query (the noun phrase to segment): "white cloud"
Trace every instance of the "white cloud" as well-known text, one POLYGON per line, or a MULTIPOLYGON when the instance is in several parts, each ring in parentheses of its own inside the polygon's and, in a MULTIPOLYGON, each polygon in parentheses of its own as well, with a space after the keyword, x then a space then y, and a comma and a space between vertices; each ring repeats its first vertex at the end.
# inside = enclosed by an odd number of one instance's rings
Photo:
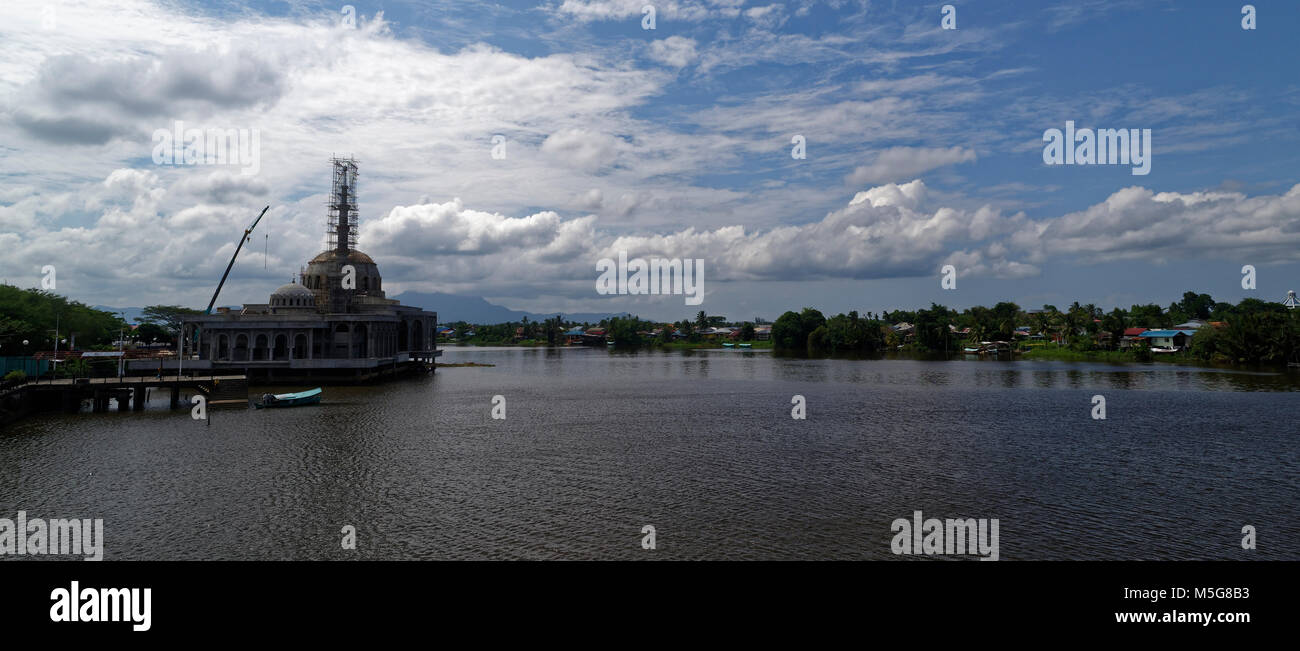
POLYGON ((881 152, 871 164, 857 167, 847 178, 848 182, 855 185, 886 183, 915 177, 926 172, 949 165, 976 161, 975 151, 961 147, 939 148, 922 148, 894 147, 881 152))
POLYGON ((671 36, 665 39, 652 41, 649 46, 649 55, 651 59, 675 68, 682 68, 691 63, 697 57, 696 40, 679 36, 671 36))
POLYGON ((665 18, 673 20, 696 21, 715 15, 714 8, 725 9, 735 4, 732 0, 714 0, 707 2, 692 0, 564 0, 557 9, 559 13, 582 22, 628 19, 635 16, 639 20, 643 13, 643 7, 650 5, 656 8, 656 23, 665 18))
POLYGON ((607 134, 583 129, 570 129, 548 135, 541 145, 541 152, 563 164, 593 173, 614 163, 620 146, 620 140, 607 134))

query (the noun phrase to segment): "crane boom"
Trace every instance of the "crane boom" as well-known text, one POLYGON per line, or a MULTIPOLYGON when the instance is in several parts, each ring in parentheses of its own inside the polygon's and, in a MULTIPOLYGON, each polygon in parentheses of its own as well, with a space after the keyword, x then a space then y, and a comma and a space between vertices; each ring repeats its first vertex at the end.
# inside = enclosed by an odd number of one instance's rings
POLYGON ((247 241, 249 236, 269 207, 268 204, 247 229, 243 233, 235 251, 206 309, 204 314, 210 314, 221 290, 240 251, 243 244, 247 241))

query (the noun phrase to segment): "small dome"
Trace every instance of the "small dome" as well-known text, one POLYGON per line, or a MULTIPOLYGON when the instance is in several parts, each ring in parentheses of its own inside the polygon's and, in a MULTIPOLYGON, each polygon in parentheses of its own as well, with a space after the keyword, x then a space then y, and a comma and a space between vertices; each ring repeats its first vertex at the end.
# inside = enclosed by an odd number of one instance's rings
POLYGON ((311 298, 314 296, 311 291, 302 285, 294 283, 289 283, 278 288, 270 295, 274 298, 311 298))
MULTIPOLYGON (((347 262, 353 263, 374 264, 373 259, 365 253, 355 250, 351 250, 347 257, 347 262)), ((335 253, 332 249, 320 253, 309 262, 312 263, 320 263, 331 262, 335 260, 335 253)))

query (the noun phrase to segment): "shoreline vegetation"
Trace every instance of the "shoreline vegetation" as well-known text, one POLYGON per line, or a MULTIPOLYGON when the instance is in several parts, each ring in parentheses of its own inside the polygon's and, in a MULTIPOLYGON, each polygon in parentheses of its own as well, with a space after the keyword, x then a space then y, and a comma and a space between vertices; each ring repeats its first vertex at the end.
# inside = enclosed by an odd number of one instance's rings
POLYGON ((1062 310, 1051 304, 1025 310, 1010 301, 958 310, 932 303, 928 309, 838 314, 829 318, 814 308, 785 312, 773 323, 760 319, 738 322, 700 312, 693 318, 671 323, 647 321, 633 316, 605 319, 596 324, 563 322, 559 316, 542 322, 525 321, 492 325, 453 323, 439 342, 446 345, 551 346, 582 344, 600 346, 612 341, 611 349, 660 348, 670 350, 739 348, 797 355, 843 355, 866 358, 901 353, 920 358, 958 358, 973 354, 1039 360, 1127 363, 1163 362, 1212 366, 1271 367, 1300 367, 1300 311, 1279 303, 1248 297, 1234 304, 1214 300, 1210 295, 1188 291, 1170 305, 1138 304, 1106 312, 1095 305, 1074 303, 1062 310))
MULTIPOLYGON (((920 358, 959 358, 973 350, 1000 357, 1010 356, 1022 359, 1127 363, 1161 361, 1221 366, 1300 367, 1300 309, 1250 297, 1233 304, 1216 301, 1209 295, 1188 291, 1165 308, 1153 303, 1104 311, 1095 305, 1074 303, 1063 310, 1051 305, 1027 309, 1008 302, 957 310, 933 303, 927 309, 825 315, 813 308, 785 312, 772 323, 759 318, 737 321, 700 311, 693 317, 670 323, 645 320, 635 316, 615 317, 595 323, 565 322, 561 317, 496 324, 451 323, 439 330, 440 346, 491 346, 546 347, 582 344, 619 350, 658 348, 669 350, 769 350, 777 354, 845 356, 867 358, 899 353, 920 358)), ((49 291, 0 284, 0 358, 24 359, 53 350, 57 336, 60 351, 166 350, 174 347, 180 321, 199 311, 179 306, 155 305, 144 308, 140 324, 128 324, 120 315, 92 308, 49 291)), ((58 364, 59 374, 78 374, 86 358, 58 364)), ((16 366, 6 381, 22 382, 16 366)))

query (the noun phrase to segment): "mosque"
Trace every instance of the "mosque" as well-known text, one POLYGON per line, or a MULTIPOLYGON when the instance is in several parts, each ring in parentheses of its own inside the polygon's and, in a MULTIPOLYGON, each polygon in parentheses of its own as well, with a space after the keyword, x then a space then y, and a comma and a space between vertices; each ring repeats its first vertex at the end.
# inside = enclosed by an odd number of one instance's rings
POLYGON ((185 341, 197 342, 181 362, 185 369, 221 371, 247 374, 251 381, 283 383, 318 381, 360 382, 412 371, 431 369, 441 352, 436 349, 437 314, 385 297, 381 275, 372 257, 354 248, 357 238, 356 159, 335 158, 325 250, 310 260, 295 281, 275 289, 267 303, 242 305, 242 309, 218 308, 215 313, 187 318, 185 341))

